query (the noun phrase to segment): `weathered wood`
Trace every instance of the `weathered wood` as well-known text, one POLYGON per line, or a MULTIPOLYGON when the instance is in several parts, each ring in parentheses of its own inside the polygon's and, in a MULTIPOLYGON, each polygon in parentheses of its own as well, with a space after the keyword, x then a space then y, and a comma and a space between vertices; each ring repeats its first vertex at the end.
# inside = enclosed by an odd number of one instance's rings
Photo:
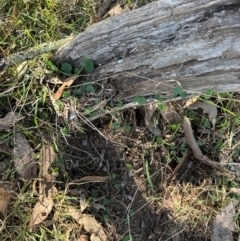
POLYGON ((6 69, 11 66, 22 63, 22 62, 33 59, 33 58, 45 53, 56 51, 59 47, 73 39, 74 36, 69 36, 69 37, 52 42, 48 43, 44 43, 37 46, 31 48, 25 51, 21 51, 16 53, 14 53, 9 56, 5 58, 0 59, 0 71, 2 71, 6 69))
POLYGON ((53 57, 53 61, 60 62, 67 61, 77 66, 81 65, 85 57, 92 59, 97 66, 94 77, 98 79, 107 76, 113 88, 120 91, 117 97, 123 99, 138 95, 144 96, 159 93, 170 96, 173 88, 179 81, 188 94, 201 93, 212 88, 218 92, 233 91, 240 91, 240 0, 162 0, 147 5, 143 7, 106 20, 93 25, 70 42, 59 49, 53 57))

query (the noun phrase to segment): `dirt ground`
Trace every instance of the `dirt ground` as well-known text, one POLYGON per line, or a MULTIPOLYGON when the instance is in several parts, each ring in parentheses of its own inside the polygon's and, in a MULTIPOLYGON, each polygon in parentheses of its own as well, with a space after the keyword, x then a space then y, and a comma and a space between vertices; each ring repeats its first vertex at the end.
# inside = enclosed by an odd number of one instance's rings
MULTIPOLYGON (((210 240, 212 220, 215 214, 212 206, 218 206, 219 200, 210 197, 216 181, 220 187, 222 178, 215 175, 215 170, 195 159, 191 153, 179 171, 174 176, 173 172, 177 165, 176 156, 182 157, 180 150, 172 161, 167 161, 167 155, 168 151, 164 145, 154 143, 152 134, 143 126, 143 118, 138 109, 126 110, 123 116, 128 116, 130 121, 132 115, 137 116, 135 128, 128 132, 115 130, 111 127, 110 119, 106 117, 94 122, 98 130, 87 129, 84 134, 79 134, 68 139, 69 146, 64 154, 64 159, 68 161, 68 172, 72 180, 81 178, 85 175, 108 175, 114 177, 108 183, 86 184, 76 187, 85 190, 87 196, 91 196, 96 189, 102 196, 109 199, 107 210, 93 211, 100 222, 105 214, 111 219, 105 227, 108 233, 112 233, 111 240, 128 240, 126 234, 131 233, 134 240, 192 240, 197 241, 210 240), (150 188, 146 173, 146 162, 149 162, 149 170, 154 190, 150 188)), ((166 135, 174 150, 179 150, 184 141, 184 132, 180 130, 174 137, 166 135)), ((92 213, 93 209, 88 211, 92 213)))

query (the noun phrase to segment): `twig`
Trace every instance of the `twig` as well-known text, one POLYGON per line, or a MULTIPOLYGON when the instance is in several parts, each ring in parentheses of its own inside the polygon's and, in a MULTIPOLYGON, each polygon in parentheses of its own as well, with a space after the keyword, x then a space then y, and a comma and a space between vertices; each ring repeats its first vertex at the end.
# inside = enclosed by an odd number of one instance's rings
POLYGON ((227 170, 223 167, 222 167, 220 163, 217 163, 213 161, 203 154, 196 141, 195 137, 194 137, 191 125, 190 120, 185 116, 183 120, 183 125, 186 141, 189 146, 191 149, 195 158, 203 163, 208 165, 217 170, 221 172, 221 174, 231 177, 235 176, 235 173, 227 170))
POLYGON ((183 165, 189 155, 189 150, 187 149, 184 154, 182 158, 182 161, 178 163, 178 164, 175 168, 173 172, 174 175, 176 175, 176 174, 180 169, 183 165))

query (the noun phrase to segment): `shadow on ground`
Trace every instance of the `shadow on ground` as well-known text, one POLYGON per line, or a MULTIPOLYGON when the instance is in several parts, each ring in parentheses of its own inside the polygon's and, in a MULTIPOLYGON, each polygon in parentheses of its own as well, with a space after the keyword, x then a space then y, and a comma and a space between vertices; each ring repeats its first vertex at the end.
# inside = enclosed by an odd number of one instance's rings
POLYGON ((174 179, 172 175, 172 169, 175 163, 166 164, 164 153, 164 148, 160 145, 153 147, 147 144, 150 137, 148 133, 136 132, 125 133, 108 128, 106 124, 97 123, 99 131, 93 130, 87 131, 83 134, 68 138, 69 145, 66 149, 65 158, 70 177, 73 181, 87 175, 110 175, 110 182, 102 183, 90 183, 76 186, 76 188, 81 188, 87 193, 87 197, 94 201, 103 204, 103 198, 110 200, 105 204, 105 210, 88 210, 89 213, 94 214, 97 220, 103 223, 109 235, 110 240, 129 240, 130 234, 134 240, 139 241, 143 240, 202 241, 210 240, 212 215, 207 209, 208 204, 211 208, 213 204, 205 202, 213 202, 208 198, 209 194, 207 187, 209 183, 209 175, 211 175, 211 169, 193 160, 187 160, 186 164, 182 168, 174 179), (146 170, 146 160, 149 164, 149 173, 151 174, 152 188, 147 177, 146 170), (193 167, 188 167, 190 162, 193 167))

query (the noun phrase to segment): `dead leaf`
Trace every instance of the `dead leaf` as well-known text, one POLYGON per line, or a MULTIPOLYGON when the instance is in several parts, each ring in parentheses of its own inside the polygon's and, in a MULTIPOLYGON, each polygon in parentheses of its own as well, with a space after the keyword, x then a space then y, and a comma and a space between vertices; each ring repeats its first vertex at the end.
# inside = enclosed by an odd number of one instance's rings
POLYGON ((124 12, 124 11, 120 6, 118 3, 115 7, 113 7, 109 12, 108 10, 108 14, 112 17, 120 14, 124 12))
POLYGON ((57 100, 61 98, 63 91, 65 88, 66 87, 70 87, 75 80, 80 76, 78 75, 74 75, 72 76, 71 76, 64 80, 63 84, 62 85, 57 91, 54 95, 54 99, 57 100))
POLYGON ((107 176, 86 176, 80 179, 72 181, 75 183, 76 182, 106 182, 104 181, 108 180, 109 177, 107 176))
POLYGON ((103 205, 96 203, 92 203, 91 202, 90 207, 92 207, 99 211, 100 210, 105 210, 105 207, 103 205))
POLYGON ((186 104, 186 105, 188 109, 196 109, 200 108, 203 109, 203 112, 208 114, 209 115, 209 119, 211 122, 213 126, 213 128, 215 127, 216 119, 216 117, 218 113, 217 108, 214 102, 210 101, 203 102, 201 101, 195 101, 191 104, 189 106, 187 101, 186 104))
POLYGON ((35 154, 33 150, 29 144, 26 138, 23 133, 19 132, 15 134, 14 141, 14 146, 13 153, 14 163, 16 170, 19 175, 25 179, 31 179, 37 176, 38 166, 38 165, 34 158, 35 154))
POLYGON ((74 189, 70 189, 68 190, 68 194, 69 194, 73 196, 77 196, 77 198, 80 194, 80 192, 78 190, 74 189))
POLYGON ((78 221, 79 225, 82 225, 83 223, 83 228, 88 232, 91 234, 90 240, 93 241, 106 241, 107 239, 107 237, 104 230, 100 224, 98 223, 94 217, 87 215, 82 215, 80 219, 78 221))
POLYGON ((2 187, 0 187, 0 213, 4 216, 5 216, 6 210, 10 200, 10 193, 7 191, 2 187))
POLYGON ((56 158, 56 154, 53 149, 50 145, 43 145, 40 151, 40 155, 39 160, 41 169, 40 171, 41 179, 39 183, 39 195, 44 198, 53 198, 58 192, 57 188, 53 185, 53 181, 55 180, 55 177, 47 171, 56 158))
POLYGON ((72 206, 68 206, 66 211, 65 212, 69 214, 67 215, 69 215, 75 220, 78 222, 78 220, 79 220, 81 216, 79 212, 76 208, 72 206))
POLYGON ((67 212, 67 213, 75 219, 80 226, 83 225, 83 227, 87 232, 91 234, 90 240, 93 241, 106 241, 107 239, 107 237, 103 228, 96 220, 95 218, 89 215, 84 215, 86 214, 80 215, 78 210, 74 207, 73 206, 69 206, 67 212))
POLYGON ((52 74, 52 75, 48 81, 46 81, 52 84, 56 84, 54 85, 59 84, 63 84, 63 82, 59 77, 59 76, 52 74))
POLYGON ((195 96, 186 100, 184 101, 186 102, 183 102, 184 107, 187 108, 191 105, 198 101, 199 97, 200 96, 195 96))
POLYGON ((213 221, 212 235, 211 240, 214 241, 233 241, 233 238, 232 233, 234 230, 234 226, 235 208, 238 202, 231 202, 226 206, 218 213, 214 222, 213 221))
POLYGON ((17 78, 16 77, 16 82, 17 82, 22 79, 22 78, 25 74, 28 68, 28 63, 29 62, 25 61, 20 64, 18 66, 16 70, 17 78))
POLYGON ((81 193, 80 196, 80 207, 82 213, 89 205, 86 199, 86 197, 84 193, 81 193))
POLYGON ((13 126, 16 123, 26 117, 24 117, 24 116, 18 113, 14 112, 9 112, 4 118, 0 118, 0 129, 7 129, 5 128, 13 126))
POLYGON ((28 226, 28 229, 31 229, 38 224, 39 224, 45 220, 48 216, 52 209, 53 205, 53 200, 50 198, 44 198, 42 201, 38 201, 38 202, 33 209, 32 214, 32 216, 30 222, 28 226))
POLYGON ((51 165, 55 160, 56 158, 56 154, 53 149, 50 145, 43 145, 40 151, 40 156, 39 161, 41 165, 41 175, 44 176, 48 174, 48 170, 51 165))
POLYGON ((158 126, 154 123, 153 124, 152 118, 153 114, 158 106, 158 104, 156 103, 151 103, 153 104, 149 104, 145 106, 145 122, 146 126, 150 132, 156 136, 160 136, 161 134, 161 132, 158 126))

